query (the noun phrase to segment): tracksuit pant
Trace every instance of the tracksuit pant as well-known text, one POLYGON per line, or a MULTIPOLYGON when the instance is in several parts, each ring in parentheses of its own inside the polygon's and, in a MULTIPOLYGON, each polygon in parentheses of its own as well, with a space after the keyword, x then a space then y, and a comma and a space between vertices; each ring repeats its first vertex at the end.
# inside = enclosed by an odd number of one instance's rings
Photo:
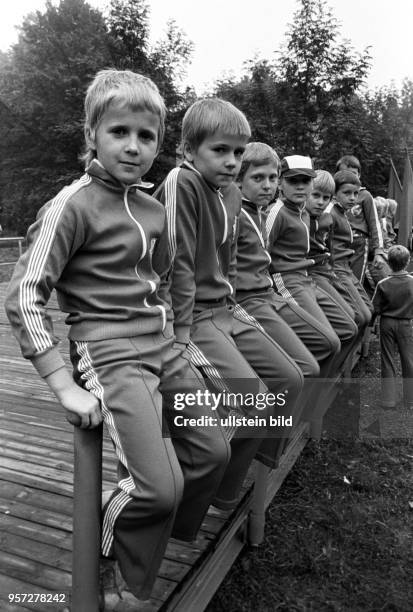
MULTIPOLYGON (((289 297, 283 297, 274 292, 271 298, 271 304, 272 308, 287 325, 291 328, 301 341, 314 357, 319 365, 319 375, 322 377, 326 367, 332 357, 339 352, 340 344, 338 337, 333 331, 330 326, 326 326, 310 313, 304 309, 294 300, 289 297)), ((308 372, 308 376, 312 375, 308 372)))
MULTIPOLYGON (((227 388, 231 393, 253 394, 270 392, 274 394, 287 392, 287 407, 282 409, 292 412, 303 385, 303 376, 301 370, 277 343, 272 340, 260 325, 241 308, 232 304, 218 305, 203 303, 195 303, 191 333, 190 351, 193 358, 193 362, 207 379, 217 388, 227 388)), ((213 503, 219 508, 226 509, 235 507, 244 480, 252 460, 259 451, 262 441, 270 433, 267 428, 256 428, 240 427, 231 432, 231 458, 213 503)), ((265 463, 275 465, 281 439, 289 433, 278 429, 265 463)), ((248 416, 268 417, 277 412, 277 406, 270 406, 265 410, 247 409, 248 416)))
POLYGON ((382 391, 382 405, 386 407, 394 407, 397 402, 396 379, 396 371, 395 360, 398 351, 400 357, 403 380, 403 395, 404 403, 409 406, 413 406, 413 320, 409 319, 398 319, 381 315, 380 320, 381 371, 382 391))
POLYGON ((369 243, 368 236, 361 232, 353 231, 353 238, 352 247, 354 252, 350 259, 350 266, 353 273, 358 280, 363 284, 367 267, 369 247, 369 243))
MULTIPOLYGON (((284 307, 289 308, 288 303, 271 289, 255 293, 251 293, 247 296, 243 297, 239 300, 240 306, 260 324, 271 338, 281 346, 288 355, 292 358, 302 371, 304 376, 313 378, 318 376, 320 370, 316 359, 310 350, 299 337, 290 324, 283 319, 280 313, 280 309, 284 307)), ((305 322, 306 318, 306 314, 300 307, 296 307, 297 316, 298 322, 305 322)))
MULTIPOLYGON (((182 536, 193 538, 220 482, 229 458, 229 445, 221 428, 207 429, 201 437, 196 427, 188 427, 174 446, 174 441, 163 433, 161 387, 166 396, 169 384, 174 391, 179 380, 179 391, 193 391, 205 388, 203 381, 187 357, 178 354, 172 347, 174 337, 167 337, 162 333, 129 338, 71 343, 71 356, 76 382, 94 394, 100 401, 103 417, 114 446, 118 461, 118 485, 103 510, 102 543, 102 555, 116 557, 123 576, 131 591, 136 597, 144 599, 150 595, 169 538, 176 520, 182 536)), ((192 414, 199 416, 204 408, 195 406, 192 414)))
POLYGON ((273 277, 276 288, 282 296, 291 302, 295 302, 321 324, 331 340, 334 350, 330 356, 328 364, 324 363, 321 369, 321 376, 325 378, 330 374, 335 374, 336 357, 341 349, 341 341, 352 341, 358 330, 353 318, 345 308, 331 297, 317 285, 305 271, 297 271, 285 273, 275 273, 273 277))
POLYGON ((355 319, 358 326, 364 330, 371 320, 373 309, 371 302, 360 282, 353 273, 349 262, 345 260, 339 261, 334 262, 334 272, 338 280, 334 286, 347 303, 352 307, 355 313, 355 319))

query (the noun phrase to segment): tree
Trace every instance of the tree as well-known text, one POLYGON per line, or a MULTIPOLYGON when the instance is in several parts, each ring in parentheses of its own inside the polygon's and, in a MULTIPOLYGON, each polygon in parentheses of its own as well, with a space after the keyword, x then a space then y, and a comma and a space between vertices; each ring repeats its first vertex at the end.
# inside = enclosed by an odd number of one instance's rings
POLYGON ((45 13, 38 11, 27 16, 22 23, 18 40, 2 63, 0 77, 1 114, 5 118, 8 127, 3 136, 1 144, 0 186, 2 195, 2 214, 4 226, 12 230, 22 232, 33 219, 36 210, 62 186, 78 175, 82 168, 78 158, 82 147, 82 120, 84 91, 92 75, 110 60, 105 23, 100 13, 81 0, 62 0, 58 7, 47 1, 45 13))
POLYGON ((340 40, 338 23, 325 0, 300 0, 292 23, 288 28, 285 42, 277 52, 277 60, 271 63, 267 60, 252 60, 246 64, 246 72, 239 81, 217 83, 216 93, 239 104, 251 122, 253 136, 273 146, 282 154, 297 152, 313 156, 319 165, 330 167, 332 158, 336 159, 347 146, 352 146, 357 137, 354 119, 358 120, 363 113, 358 94, 368 71, 370 60, 368 48, 361 53, 355 51, 347 40, 340 40))
POLYGON ((333 124, 341 123, 341 129, 346 132, 348 116, 357 104, 355 97, 367 75, 370 63, 370 56, 368 48, 361 53, 354 50, 348 40, 339 40, 339 25, 330 8, 325 0, 300 0, 301 7, 294 15, 293 23, 289 27, 285 45, 278 53, 278 60, 276 64, 277 76, 280 83, 280 105, 278 113, 280 123, 289 135, 289 147, 291 151, 303 152, 317 158, 324 163, 330 154, 329 147, 325 147, 326 138, 333 124))
POLYGON ((176 149, 179 138, 181 120, 188 102, 195 99, 194 91, 188 89, 182 92, 178 84, 192 53, 193 45, 173 20, 168 21, 165 35, 151 47, 149 43, 149 8, 145 0, 111 0, 107 22, 112 42, 113 65, 120 69, 128 69, 139 72, 152 79, 158 86, 168 109, 168 114, 164 142, 160 153, 149 173, 147 178, 157 184, 176 163, 176 149))
POLYGON ((244 112, 251 123, 252 135, 253 140, 268 142, 279 149, 282 145, 279 140, 279 136, 277 111, 278 87, 273 66, 267 60, 253 59, 245 63, 245 73, 239 82, 235 82, 230 79, 222 80, 217 83, 215 94, 230 101, 244 112))
POLYGON ((79 157, 83 147, 83 101, 87 86, 98 70, 109 67, 128 68, 154 78, 165 98, 169 113, 165 143, 149 179, 158 182, 175 163, 175 151, 178 138, 177 125, 171 125, 183 112, 188 99, 193 95, 193 91, 180 92, 179 79, 193 47, 173 21, 168 26, 165 37, 151 48, 149 44, 149 8, 144 0, 112 0, 105 18, 100 11, 90 7, 84 0, 61 0, 57 6, 48 0, 44 12, 37 11, 27 16, 22 23, 18 41, 9 52, 0 54, 0 134, 1 138, 0 187, 1 224, 9 231, 24 232, 40 206, 64 185, 71 182, 84 169, 79 157))

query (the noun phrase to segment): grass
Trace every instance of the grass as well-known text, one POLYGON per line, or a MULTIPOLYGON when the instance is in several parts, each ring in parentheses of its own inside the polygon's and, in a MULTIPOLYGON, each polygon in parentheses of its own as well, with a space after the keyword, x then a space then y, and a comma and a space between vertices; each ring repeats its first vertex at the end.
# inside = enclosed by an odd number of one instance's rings
MULTIPOLYGON (((267 514, 265 541, 258 550, 245 550, 231 569, 225 581, 208 606, 208 612, 279 611, 286 612, 413 611, 413 537, 412 532, 413 504, 413 441, 409 439, 367 437, 363 439, 322 440, 309 443, 271 505, 267 514)), ((361 418, 372 409, 380 388, 377 379, 379 368, 379 341, 373 339, 369 358, 361 362, 353 374, 363 379, 361 418)))

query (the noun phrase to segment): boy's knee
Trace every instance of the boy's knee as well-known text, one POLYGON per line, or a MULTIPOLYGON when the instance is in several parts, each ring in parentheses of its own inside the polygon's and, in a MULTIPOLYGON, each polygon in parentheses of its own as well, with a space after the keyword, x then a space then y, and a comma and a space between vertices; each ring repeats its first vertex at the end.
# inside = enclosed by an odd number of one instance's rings
POLYGON ((215 438, 211 444, 210 451, 208 455, 208 462, 217 468, 221 466, 225 467, 229 462, 231 455, 231 449, 230 444, 226 436, 223 434, 222 438, 215 438))
POLYGON ((318 363, 314 358, 310 361, 309 359, 305 365, 305 371, 303 368, 303 372, 306 378, 315 378, 319 376, 320 372, 320 367, 318 363))
POLYGON ((208 443, 203 446, 202 450, 197 450, 197 463, 200 467, 205 466, 208 471, 214 471, 220 467, 224 469, 229 462, 231 455, 231 449, 230 444, 225 434, 221 431, 219 427, 215 427, 214 430, 216 435, 212 436, 208 439, 208 443))
POLYGON ((288 385, 286 385, 287 389, 291 392, 293 392, 297 394, 301 392, 304 385, 304 377, 303 373, 299 367, 295 366, 294 368, 290 368, 290 372, 288 380, 288 385))
POLYGON ((372 312, 371 312, 368 310, 366 310, 365 317, 365 326, 368 326, 370 323, 372 319, 372 312))
POLYGON ((330 358, 334 357, 338 355, 341 349, 341 343, 339 338, 335 333, 333 334, 329 334, 328 337, 328 341, 330 353, 330 358))
POLYGON ((297 364, 291 360, 291 362, 286 362, 285 366, 279 374, 279 379, 265 381, 270 392, 276 395, 281 392, 287 392, 291 396, 296 396, 301 392, 304 385, 304 374, 297 364))
POLYGON ((349 340, 353 339, 358 335, 359 331, 358 325, 357 324, 354 319, 348 318, 348 322, 346 328, 346 335, 341 338, 344 340, 349 340))
POLYGON ((154 479, 151 484, 151 489, 150 493, 152 514, 158 516, 167 516, 175 512, 183 496, 184 480, 181 470, 177 471, 175 470, 173 474, 169 474, 169 472, 165 472, 169 477, 162 477, 154 479))

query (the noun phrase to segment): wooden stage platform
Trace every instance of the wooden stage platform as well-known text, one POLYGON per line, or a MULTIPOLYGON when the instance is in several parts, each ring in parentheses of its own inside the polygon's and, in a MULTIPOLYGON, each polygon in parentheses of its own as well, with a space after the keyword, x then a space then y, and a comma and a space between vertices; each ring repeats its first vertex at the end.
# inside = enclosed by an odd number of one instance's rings
MULTIPOLYGON (((70 606, 72 558, 73 460, 73 428, 66 420, 60 407, 46 385, 38 376, 30 362, 23 359, 7 322, 3 306, 6 284, 1 283, 0 291, 0 612, 24 612, 29 609, 38 612, 49 610, 61 612, 70 606), (20 603, 10 603, 8 594, 39 594, 22 598, 20 603), (61 595, 50 602, 41 601, 40 594, 61 595)), ((227 517, 207 516, 196 542, 192 545, 174 542, 169 544, 160 570, 151 601, 142 609, 148 612, 156 611, 202 612, 205 608, 246 541, 246 533, 253 486, 251 476, 245 484, 242 499, 237 509, 227 517)), ((266 497, 266 506, 270 502, 305 445, 307 438, 307 425, 302 425, 283 456, 278 469, 270 472, 266 497)), ((103 487, 112 488, 115 479, 116 461, 109 439, 105 436, 103 447, 103 487)), ((51 308, 56 333, 62 339, 62 352, 68 361, 65 320, 53 301, 51 308)))

